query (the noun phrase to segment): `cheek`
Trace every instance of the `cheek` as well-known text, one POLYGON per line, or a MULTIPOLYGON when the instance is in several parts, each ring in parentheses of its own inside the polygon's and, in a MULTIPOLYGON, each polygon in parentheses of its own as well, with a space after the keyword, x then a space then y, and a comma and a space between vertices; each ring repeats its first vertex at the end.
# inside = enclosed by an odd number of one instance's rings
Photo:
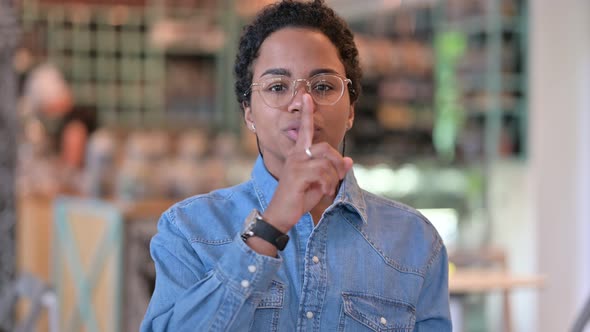
POLYGON ((341 131, 345 131, 350 122, 350 110, 347 108, 341 108, 337 110, 337 112, 330 117, 330 123, 334 124, 334 127, 337 127, 338 131, 343 130, 341 131))
POLYGON ((256 127, 257 133, 261 136, 267 137, 276 135, 279 127, 279 118, 276 110, 269 109, 265 108, 258 108, 253 110, 252 115, 252 120, 256 127))

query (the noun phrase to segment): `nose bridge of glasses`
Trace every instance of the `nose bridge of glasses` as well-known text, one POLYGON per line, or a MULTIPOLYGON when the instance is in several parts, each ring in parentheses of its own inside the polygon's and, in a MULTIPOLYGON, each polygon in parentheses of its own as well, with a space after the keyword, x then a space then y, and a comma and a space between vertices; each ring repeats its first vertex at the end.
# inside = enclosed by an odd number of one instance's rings
POLYGON ((304 86, 305 90, 307 93, 311 93, 311 83, 308 79, 302 78, 298 79, 293 80, 292 85, 292 89, 293 95, 296 95, 299 87, 301 84, 299 83, 306 83, 302 86, 304 86))

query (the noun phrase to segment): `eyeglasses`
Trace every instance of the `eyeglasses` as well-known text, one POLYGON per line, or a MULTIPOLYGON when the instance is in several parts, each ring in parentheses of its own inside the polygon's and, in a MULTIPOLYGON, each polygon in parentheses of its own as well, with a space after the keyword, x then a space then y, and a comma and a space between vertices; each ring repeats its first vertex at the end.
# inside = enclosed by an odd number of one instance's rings
POLYGON ((268 106, 274 108, 280 108, 290 104, 297 92, 299 83, 305 83, 305 89, 312 97, 315 103, 322 105, 332 105, 338 102, 342 97, 344 93, 346 85, 353 84, 351 80, 335 74, 322 74, 315 75, 308 79, 298 79, 292 80, 285 76, 272 76, 255 83, 250 86, 250 91, 258 91, 264 103, 268 106))

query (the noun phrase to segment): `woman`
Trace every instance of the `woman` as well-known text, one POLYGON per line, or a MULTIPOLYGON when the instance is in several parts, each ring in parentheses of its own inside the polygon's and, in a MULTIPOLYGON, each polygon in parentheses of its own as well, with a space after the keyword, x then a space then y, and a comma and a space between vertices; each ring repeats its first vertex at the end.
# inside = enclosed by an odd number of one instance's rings
POLYGON ((414 209, 373 195, 358 188, 352 170, 353 161, 340 153, 346 131, 353 125, 355 104, 359 91, 360 69, 352 34, 345 23, 320 1, 308 3, 284 1, 265 8, 243 32, 235 65, 236 91, 248 127, 257 137, 260 155, 254 167, 251 180, 240 185, 187 199, 165 212, 159 223, 159 232, 151 242, 151 253, 156 265, 156 287, 142 326, 142 331, 295 331, 360 331, 380 330, 451 331, 448 301, 447 258, 443 243, 431 224, 414 209))

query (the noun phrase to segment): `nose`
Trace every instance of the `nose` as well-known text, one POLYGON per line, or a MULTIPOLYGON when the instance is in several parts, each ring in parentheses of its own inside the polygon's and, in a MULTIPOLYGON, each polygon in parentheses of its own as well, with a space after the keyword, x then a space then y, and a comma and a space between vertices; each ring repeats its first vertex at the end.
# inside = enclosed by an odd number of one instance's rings
MULTIPOLYGON (((293 92, 293 96, 291 101, 288 105, 288 112, 292 113, 301 111, 303 106, 303 96, 308 93, 312 97, 310 91, 310 83, 306 80, 300 79, 302 80, 298 80, 294 83, 293 92)), ((315 113, 315 106, 313 110, 315 113)), ((315 100, 314 103, 315 105, 315 100)))

